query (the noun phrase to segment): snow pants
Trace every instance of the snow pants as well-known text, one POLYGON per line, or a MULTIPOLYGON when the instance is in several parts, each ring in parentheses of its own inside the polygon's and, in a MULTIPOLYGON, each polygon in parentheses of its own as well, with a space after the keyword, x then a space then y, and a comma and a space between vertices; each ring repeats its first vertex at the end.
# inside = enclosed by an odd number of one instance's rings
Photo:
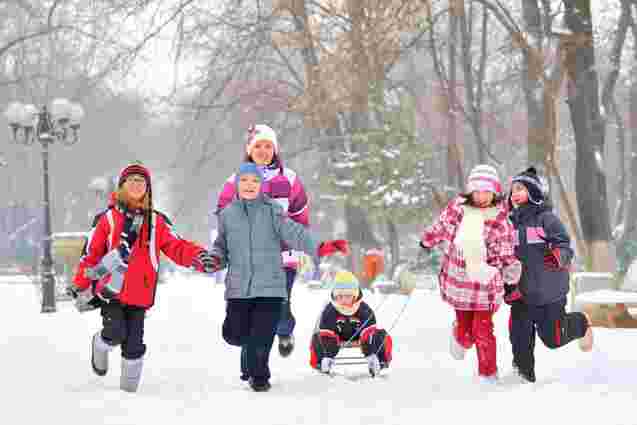
POLYGON ((248 299, 233 299, 227 300, 226 309, 226 316, 222 328, 223 339, 229 344, 242 347, 241 362, 242 375, 246 378, 251 377, 257 382, 268 381, 271 375, 269 368, 269 357, 274 339, 277 324, 280 318, 283 299, 278 297, 263 297, 248 299))
POLYGON ((546 347, 554 349, 563 346, 576 339, 583 338, 588 328, 588 323, 584 314, 579 312, 565 313, 566 297, 556 302, 545 305, 529 305, 523 302, 516 302, 511 306, 509 323, 510 333, 510 340, 512 347, 514 361, 517 367, 524 371, 535 371, 534 347, 535 349, 536 332, 546 347))
POLYGON ((453 333, 458 343, 466 349, 469 349, 475 344, 478 362, 478 372, 480 376, 493 376, 497 371, 497 360, 496 355, 497 351, 496 340, 494 333, 493 316, 494 312, 490 311, 478 311, 456 310, 456 322, 453 333))
POLYGON ((118 300, 114 300, 101 306, 101 313, 103 324, 103 328, 101 332, 102 339, 109 345, 114 346, 121 345, 122 357, 129 360, 134 360, 143 357, 146 351, 146 346, 143 341, 145 313, 146 309, 139 307, 123 305, 118 300))

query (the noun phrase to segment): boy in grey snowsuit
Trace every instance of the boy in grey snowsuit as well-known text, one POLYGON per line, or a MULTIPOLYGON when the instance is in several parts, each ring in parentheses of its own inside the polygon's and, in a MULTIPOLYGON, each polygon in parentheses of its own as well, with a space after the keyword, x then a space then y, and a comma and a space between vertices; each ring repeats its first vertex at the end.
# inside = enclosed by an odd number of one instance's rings
POLYGON ((229 345, 246 346, 241 361, 242 379, 247 380, 254 391, 267 391, 270 387, 269 357, 283 304, 287 298, 286 278, 280 253, 281 241, 293 249, 305 252, 318 262, 318 257, 330 255, 338 251, 348 254, 348 245, 345 240, 329 241, 318 244, 304 226, 291 220, 283 208, 261 192, 262 175, 255 163, 243 162, 236 175, 237 199, 218 213, 218 234, 210 254, 219 261, 219 268, 228 267, 225 282, 226 316, 222 330, 224 339, 229 345))

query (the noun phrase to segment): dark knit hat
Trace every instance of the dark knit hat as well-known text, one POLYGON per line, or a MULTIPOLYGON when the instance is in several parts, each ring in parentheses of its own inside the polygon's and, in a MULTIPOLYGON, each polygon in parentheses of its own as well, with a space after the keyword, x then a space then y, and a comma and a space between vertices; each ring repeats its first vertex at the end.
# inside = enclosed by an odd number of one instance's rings
POLYGON ((523 172, 513 177, 511 183, 519 183, 525 186, 529 195, 529 202, 530 202, 536 205, 540 205, 544 203, 545 197, 543 186, 544 186, 538 175, 535 167, 529 167, 523 172))

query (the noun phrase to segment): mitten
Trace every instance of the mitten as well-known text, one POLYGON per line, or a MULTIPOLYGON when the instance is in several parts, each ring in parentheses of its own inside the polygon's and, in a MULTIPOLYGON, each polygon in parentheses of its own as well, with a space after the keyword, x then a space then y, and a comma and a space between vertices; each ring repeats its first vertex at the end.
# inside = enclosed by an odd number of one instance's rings
POLYGON ((504 293, 505 291, 504 299, 505 303, 511 305, 516 302, 522 300, 522 294, 519 289, 517 285, 513 285, 505 284, 504 287, 504 293))
POLYGON ((425 254, 429 255, 431 253, 432 249, 431 247, 428 247, 424 245, 422 241, 419 244, 420 248, 424 251, 425 254))
POLYGON ((206 250, 201 250, 197 255, 192 262, 192 267, 196 270, 203 273, 214 273, 220 269, 220 259, 212 255, 206 250))
POLYGON ((549 244, 544 251, 544 265, 545 269, 553 271, 557 271, 562 270, 567 268, 567 265, 563 263, 560 250, 558 247, 551 247, 549 244))
POLYGON ((347 240, 329 240, 321 243, 319 247, 318 253, 319 257, 331 256, 338 251, 345 255, 349 255, 350 251, 349 248, 349 244, 347 240))

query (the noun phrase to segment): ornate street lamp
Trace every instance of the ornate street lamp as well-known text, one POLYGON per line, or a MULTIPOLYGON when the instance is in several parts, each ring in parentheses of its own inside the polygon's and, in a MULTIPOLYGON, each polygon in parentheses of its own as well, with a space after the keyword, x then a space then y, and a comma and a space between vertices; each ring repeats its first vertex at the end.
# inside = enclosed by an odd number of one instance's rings
POLYGON ((48 161, 49 145, 57 141, 67 145, 71 145, 79 141, 79 124, 84 115, 83 109, 79 104, 71 102, 65 99, 56 99, 51 102, 50 109, 43 105, 40 110, 31 104, 25 105, 18 102, 11 103, 7 108, 5 114, 11 130, 13 143, 29 146, 38 141, 42 148, 43 182, 44 232, 41 267, 42 301, 41 313, 56 312, 55 281, 51 249, 52 239, 49 188, 49 178, 48 161))

